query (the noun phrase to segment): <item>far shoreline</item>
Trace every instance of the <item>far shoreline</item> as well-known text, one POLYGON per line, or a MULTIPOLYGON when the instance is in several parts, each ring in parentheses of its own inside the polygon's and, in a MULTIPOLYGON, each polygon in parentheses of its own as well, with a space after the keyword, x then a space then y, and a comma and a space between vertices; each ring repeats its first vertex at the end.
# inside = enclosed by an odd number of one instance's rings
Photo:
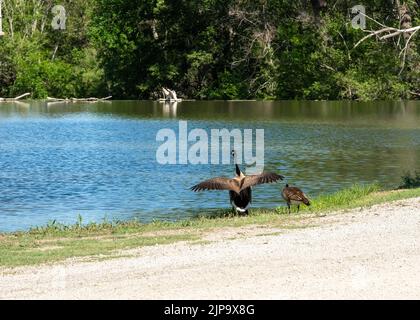
MULTIPOLYGON (((171 104, 175 103, 180 104, 183 102, 250 102, 303 102, 301 103, 310 102, 336 102, 359 103, 376 103, 405 102, 420 102, 420 99, 393 99, 385 100, 381 99, 375 100, 351 100, 347 99, 335 100, 318 100, 296 99, 279 99, 281 100, 273 99, 234 99, 230 100, 216 99, 200 99, 186 98, 181 101, 162 101, 158 99, 146 99, 124 98, 114 98, 106 100, 90 101, 85 100, 75 101, 71 101, 72 98, 65 98, 61 101, 50 101, 46 99, 27 99, 15 101, 0 101, 0 105, 5 104, 24 102, 38 102, 61 103, 71 103, 78 104, 82 103, 117 102, 155 102, 164 104, 166 103, 171 104)), ((79 99, 85 99, 83 98, 76 98, 79 99)))

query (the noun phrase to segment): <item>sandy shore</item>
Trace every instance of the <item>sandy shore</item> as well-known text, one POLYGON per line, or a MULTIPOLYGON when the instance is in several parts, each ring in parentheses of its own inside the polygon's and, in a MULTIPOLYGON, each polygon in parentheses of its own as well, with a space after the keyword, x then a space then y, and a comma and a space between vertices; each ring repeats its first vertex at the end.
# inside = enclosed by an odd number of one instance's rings
POLYGON ((12 270, 0 269, 0 298, 5 299, 166 299, 336 299, 348 298, 391 299, 413 298, 420 299, 420 198, 374 206, 368 209, 358 210, 315 219, 316 225, 301 229, 283 230, 258 227, 216 230, 207 236, 210 243, 194 244, 182 243, 144 248, 123 252, 124 258, 92 262, 76 260, 48 266, 17 268, 12 270))

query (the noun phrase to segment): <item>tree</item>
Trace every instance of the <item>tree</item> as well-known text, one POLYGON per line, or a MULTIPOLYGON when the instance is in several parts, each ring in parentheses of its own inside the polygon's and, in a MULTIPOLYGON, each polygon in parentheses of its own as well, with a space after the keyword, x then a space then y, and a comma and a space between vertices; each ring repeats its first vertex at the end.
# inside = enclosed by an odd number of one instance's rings
POLYGON ((4 33, 2 27, 2 1, 4 0, 0 0, 0 37, 4 35, 4 33))
POLYGON ((40 0, 28 1, 8 0, 3 2, 5 36, 0 38, 0 95, 11 95, 23 92, 32 92, 34 98, 44 98, 48 95, 55 95, 68 97, 103 92, 102 76, 95 58, 96 54, 89 38, 89 27, 92 3, 96 0, 66 0, 61 2, 66 9, 66 13, 70 18, 67 22, 65 30, 54 30, 51 25, 54 17, 52 10, 56 2, 52 0, 40 0))
POLYGON ((310 0, 293 1, 283 0, 96 0, 62 0, 68 16, 65 30, 53 30, 50 23, 55 15, 50 12, 56 2, 52 0, 8 0, 3 3, 5 36, 0 37, 0 94, 7 95, 29 91, 36 97, 56 96, 61 97, 94 95, 99 96, 112 95, 117 98, 156 98, 160 96, 162 87, 174 88, 181 97, 201 99, 351 99, 368 100, 418 97, 420 84, 419 39, 416 35, 420 24, 417 1, 411 0, 364 0, 368 13, 368 31, 357 30, 352 27, 349 9, 359 1, 353 0, 342 1, 310 0))

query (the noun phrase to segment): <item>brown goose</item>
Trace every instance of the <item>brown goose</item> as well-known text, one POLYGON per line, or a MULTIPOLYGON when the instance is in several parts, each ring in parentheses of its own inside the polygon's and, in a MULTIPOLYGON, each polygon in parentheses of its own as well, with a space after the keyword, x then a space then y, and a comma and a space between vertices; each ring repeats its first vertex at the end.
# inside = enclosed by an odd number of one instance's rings
POLYGON ((215 178, 204 181, 192 187, 191 190, 195 192, 209 190, 229 190, 230 201, 234 209, 238 213, 248 214, 249 208, 252 202, 252 187, 256 185, 275 182, 284 179, 284 177, 275 173, 266 172, 256 175, 245 176, 236 162, 236 155, 235 151, 231 151, 235 161, 236 176, 232 178, 220 177, 215 178))
POLYGON ((295 187, 290 187, 287 183, 286 185, 282 192, 282 196, 287 203, 289 212, 290 215, 291 210, 290 208, 291 204, 297 205, 298 209, 298 213, 299 211, 301 203, 302 204, 306 204, 304 205, 310 206, 310 202, 308 198, 299 188, 295 187))

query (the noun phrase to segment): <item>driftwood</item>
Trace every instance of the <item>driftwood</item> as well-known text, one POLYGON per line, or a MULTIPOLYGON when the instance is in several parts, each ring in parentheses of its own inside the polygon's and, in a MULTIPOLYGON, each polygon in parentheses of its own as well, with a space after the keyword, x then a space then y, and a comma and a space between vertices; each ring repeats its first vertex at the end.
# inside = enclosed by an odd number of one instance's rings
POLYGON ((80 102, 93 102, 106 101, 112 99, 112 96, 107 96, 109 97, 99 98, 94 97, 86 98, 64 98, 66 99, 59 98, 47 97, 47 101, 50 102, 63 102, 67 103, 80 102))
POLYGON ((12 102, 17 101, 26 97, 32 94, 30 93, 26 93, 24 94, 23 94, 14 98, 0 98, 0 102, 12 102))
POLYGON ((180 100, 177 96, 176 92, 173 90, 165 88, 162 88, 162 91, 164 98, 159 100, 159 101, 174 102, 179 102, 183 100, 181 98, 180 100))

